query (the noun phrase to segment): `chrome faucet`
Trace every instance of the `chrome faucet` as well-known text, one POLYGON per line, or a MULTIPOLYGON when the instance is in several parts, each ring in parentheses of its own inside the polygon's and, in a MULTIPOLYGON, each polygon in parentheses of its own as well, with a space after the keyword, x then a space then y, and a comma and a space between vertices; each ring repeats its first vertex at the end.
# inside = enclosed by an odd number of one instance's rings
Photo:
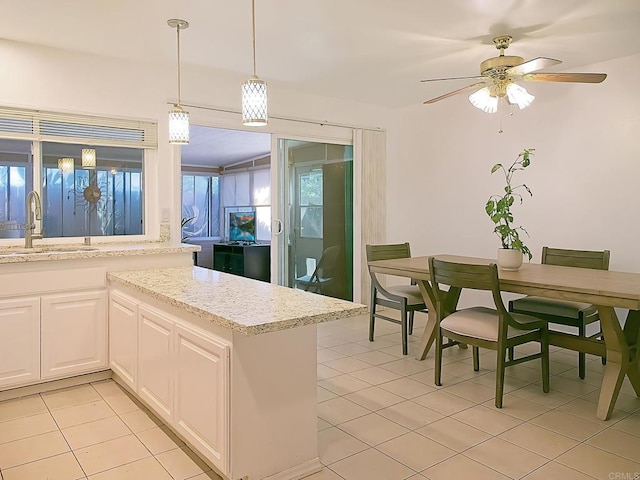
POLYGON ((25 210, 26 215, 25 234, 24 233, 25 241, 25 248, 33 248, 32 239, 43 239, 42 233, 35 234, 34 231, 36 226, 35 221, 37 220, 41 220, 42 216, 41 203, 39 194, 35 191, 32 191, 27 194, 25 210))

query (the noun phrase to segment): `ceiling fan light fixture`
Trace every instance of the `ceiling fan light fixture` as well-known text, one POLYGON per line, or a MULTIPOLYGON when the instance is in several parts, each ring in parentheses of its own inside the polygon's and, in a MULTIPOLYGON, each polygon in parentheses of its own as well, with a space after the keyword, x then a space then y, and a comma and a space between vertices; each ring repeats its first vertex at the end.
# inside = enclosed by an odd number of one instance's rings
POLYGON ((526 89, 519 85, 514 83, 510 83, 506 88, 506 92, 509 103, 518 105, 519 109, 524 109, 532 103, 535 98, 535 96, 529 93, 526 89))
POLYGON ((495 113, 497 110, 498 99, 496 96, 492 96, 489 87, 483 87, 470 95, 468 97, 471 104, 475 107, 487 113, 495 113))

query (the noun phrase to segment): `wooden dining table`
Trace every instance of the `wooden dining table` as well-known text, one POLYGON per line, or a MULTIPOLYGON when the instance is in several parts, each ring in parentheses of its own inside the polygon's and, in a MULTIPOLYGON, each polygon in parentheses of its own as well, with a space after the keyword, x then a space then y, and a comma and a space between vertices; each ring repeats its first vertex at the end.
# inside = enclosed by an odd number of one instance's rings
MULTIPOLYGON (((566 333, 549 331, 550 344, 573 350, 588 353, 607 358, 596 413, 598 419, 609 420, 625 376, 629 378, 636 395, 640 397, 640 355, 638 351, 640 343, 640 273, 632 273, 529 263, 525 263, 518 271, 499 270, 500 287, 501 291, 595 304, 599 312, 604 341, 593 338, 582 338, 566 333), (614 308, 629 309, 623 328, 614 308)), ((435 338, 437 320, 434 305, 435 296, 429 281, 428 256, 368 262, 370 270, 375 273, 411 278, 417 281, 429 311, 427 324, 421 340, 417 359, 424 360, 435 338)), ((452 255, 434 255, 439 259, 456 262, 484 264, 495 263, 496 260, 452 255)))

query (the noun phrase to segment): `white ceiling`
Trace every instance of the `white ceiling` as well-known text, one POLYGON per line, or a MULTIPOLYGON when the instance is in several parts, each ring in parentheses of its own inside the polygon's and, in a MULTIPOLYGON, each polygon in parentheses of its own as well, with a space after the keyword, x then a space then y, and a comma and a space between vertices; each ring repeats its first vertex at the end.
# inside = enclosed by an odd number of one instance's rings
POLYGON ((190 125, 190 143, 181 147, 183 165, 216 167, 233 165, 238 163, 263 157, 269 155, 271 147, 270 142, 272 137, 268 133, 240 131, 190 125))
MULTIPOLYGON (((325 96, 395 107, 415 104, 471 83, 463 80, 420 84, 419 79, 477 75, 480 61, 498 54, 491 41, 494 36, 504 34, 513 36, 514 42, 507 53, 529 59, 543 55, 564 61, 552 71, 578 70, 584 66, 640 52, 640 0, 256 0, 257 72, 273 89, 279 87, 325 96)), ((0 38, 146 62, 175 63, 175 32, 165 24, 168 18, 182 18, 190 22, 190 28, 182 33, 182 62, 248 76, 251 72, 251 0, 0 0, 2 23, 0 38)), ((227 165, 268 152, 269 135, 196 128, 192 133, 192 143, 182 151, 185 162, 192 165, 227 165)))
MULTIPOLYGON (((476 75, 481 60, 497 54, 490 40, 498 34, 511 34, 515 39, 508 53, 529 59, 540 55, 564 60, 552 71, 562 71, 640 52, 640 0, 256 0, 257 74, 271 84, 324 96, 343 98, 394 107, 414 104, 466 84, 458 82, 421 84, 419 80, 425 78, 476 75)), ((251 1, 245 0, 2 0, 0 38, 143 61, 175 62, 175 32, 165 24, 168 18, 184 18, 192 24, 182 35, 182 62, 247 75, 251 74, 251 1)))

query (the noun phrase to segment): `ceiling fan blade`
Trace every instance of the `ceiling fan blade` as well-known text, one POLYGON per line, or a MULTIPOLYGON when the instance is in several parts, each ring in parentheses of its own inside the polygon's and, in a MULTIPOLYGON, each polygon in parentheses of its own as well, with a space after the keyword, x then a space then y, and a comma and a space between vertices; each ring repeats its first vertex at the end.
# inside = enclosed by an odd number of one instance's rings
POLYGON ((469 79, 480 79, 485 78, 487 77, 480 75, 476 76, 453 77, 440 78, 430 79, 424 79, 420 81, 422 82, 426 82, 439 81, 448 80, 469 79))
POLYGON ((455 90, 443 95, 430 99, 422 103, 426 104, 431 104, 436 102, 467 91, 476 89, 486 85, 486 82, 477 82, 477 83, 469 85, 465 87, 455 90))
POLYGON ((531 73, 523 76, 521 80, 530 81, 555 82, 567 82, 590 83, 601 83, 606 78, 607 74, 601 73, 531 73))
POLYGON ((563 63, 559 60, 553 59, 546 57, 538 57, 531 60, 525 62, 519 65, 507 69, 507 74, 512 75, 522 75, 563 63))

